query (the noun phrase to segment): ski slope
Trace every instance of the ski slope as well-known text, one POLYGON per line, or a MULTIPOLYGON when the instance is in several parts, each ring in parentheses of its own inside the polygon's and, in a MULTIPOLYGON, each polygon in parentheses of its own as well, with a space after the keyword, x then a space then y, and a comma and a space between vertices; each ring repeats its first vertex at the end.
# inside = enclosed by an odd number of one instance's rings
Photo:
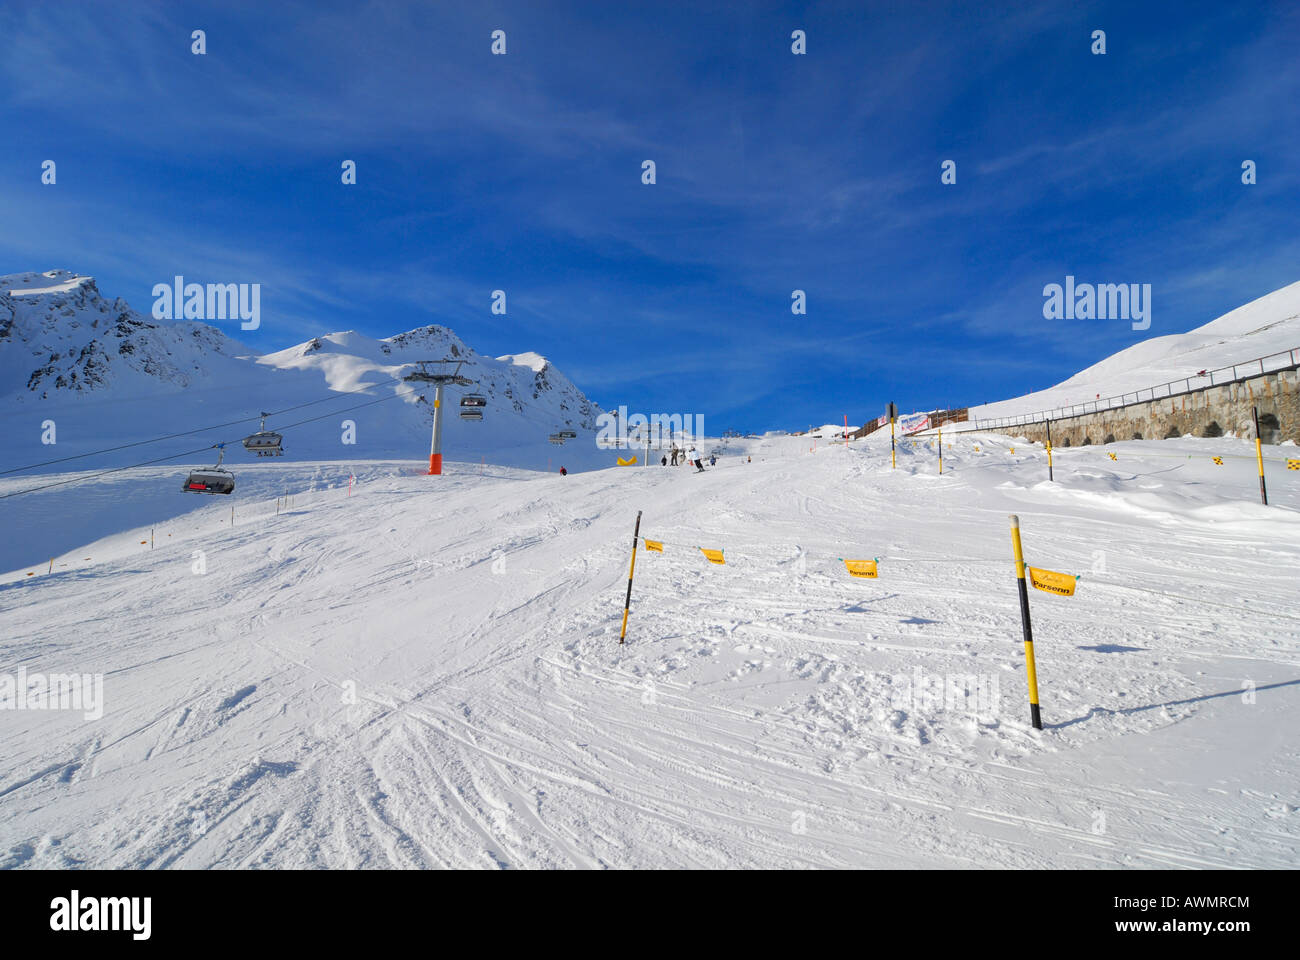
MULTIPOLYGON (((214 502, 150 531, 127 523, 54 570, 22 568, 0 578, 4 669, 103 673, 106 708, 98 721, 70 711, 0 710, 0 865, 15 867, 653 868, 826 867, 1294 867, 1300 857, 1300 765, 1293 733, 1300 718, 1300 483, 1276 458, 1268 462, 1271 507, 1260 506, 1249 443, 1228 439, 1125 443, 1057 453, 1055 484, 1048 484, 1042 450, 1001 436, 961 436, 946 453, 940 477, 933 448, 903 442, 891 472, 887 436, 809 451, 804 437, 729 442, 715 469, 612 468, 568 476, 457 464, 441 479, 408 474, 419 463, 267 464, 232 527, 214 502), (1045 730, 1031 730, 1007 514, 1020 515, 1029 562, 1084 576, 1071 599, 1030 591, 1045 730), (664 553, 638 553, 626 646, 618 643, 635 513, 642 510, 642 535, 665 542, 664 553), (965 677, 997 687, 985 704, 928 695, 931 683, 965 677), (879 580, 851 580, 838 558, 881 558, 879 580), (696 546, 724 549, 726 566, 709 565, 696 546)), ((128 473, 99 478, 126 496, 137 480, 128 473)))

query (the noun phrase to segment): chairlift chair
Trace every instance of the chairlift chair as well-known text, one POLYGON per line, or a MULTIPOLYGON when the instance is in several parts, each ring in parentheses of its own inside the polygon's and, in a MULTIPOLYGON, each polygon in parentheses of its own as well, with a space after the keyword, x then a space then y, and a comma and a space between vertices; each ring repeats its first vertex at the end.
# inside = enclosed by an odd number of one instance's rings
POLYGON ((235 487, 235 479, 233 473, 222 468, 224 453, 224 444, 218 444, 219 455, 217 464, 213 468, 190 471, 182 487, 183 492, 211 494, 231 494, 235 487))
POLYGON ((487 404, 486 398, 482 395, 468 394, 460 399, 460 419, 466 420, 481 421, 483 417, 483 411, 487 404))
POLYGON ((548 437, 549 442, 556 445, 563 445, 565 442, 565 438, 563 434, 556 433, 558 434, 553 434, 548 437))
POLYGON ((261 423, 259 431, 243 439, 243 444, 246 449, 260 457, 266 457, 282 455, 282 434, 265 430, 265 422, 269 414, 263 412, 261 416, 261 423))
POLYGON ((560 431, 557 435, 562 438, 566 439, 576 439, 577 435, 576 431, 567 430, 563 431, 560 431))

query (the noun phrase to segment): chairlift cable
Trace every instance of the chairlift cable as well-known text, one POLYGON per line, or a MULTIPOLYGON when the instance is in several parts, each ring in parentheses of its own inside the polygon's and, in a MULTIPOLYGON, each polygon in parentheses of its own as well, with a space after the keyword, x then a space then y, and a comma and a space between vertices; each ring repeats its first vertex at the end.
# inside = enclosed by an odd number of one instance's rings
POLYGON ((90 480, 103 475, 166 462, 191 456, 214 448, 217 445, 209 445, 198 449, 162 458, 121 467, 99 470, 87 477, 76 477, 0 495, 0 500, 63 485, 90 480))
MULTIPOLYGON (((5 499, 58 486, 90 479, 107 474, 165 462, 195 455, 207 450, 220 448, 234 441, 222 441, 190 451, 171 456, 129 465, 96 471, 88 477, 76 477, 0 495, 0 499, 5 499)), ((280 429, 286 429, 332 416, 397 398, 401 394, 394 394, 387 397, 383 397, 316 417, 296 422, 280 429)))
MULTIPOLYGON (((154 443, 236 425, 259 418, 255 416, 193 429, 147 440, 137 441, 103 449, 0 471, 0 476, 23 472, 47 466, 154 443)), ((330 396, 274 411, 267 412, 267 416, 277 415, 338 398, 349 394, 363 392, 360 390, 337 392, 330 396)), ((403 378, 394 378, 386 381, 365 384, 364 388, 384 386, 388 384, 400 382, 403 378)))

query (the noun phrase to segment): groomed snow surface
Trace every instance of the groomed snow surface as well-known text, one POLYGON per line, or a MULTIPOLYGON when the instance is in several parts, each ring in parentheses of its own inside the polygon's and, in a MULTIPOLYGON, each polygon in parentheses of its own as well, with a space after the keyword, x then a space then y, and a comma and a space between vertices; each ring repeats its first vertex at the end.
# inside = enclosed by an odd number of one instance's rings
MULTIPOLYGON (((961 436, 946 453, 942 477, 932 447, 902 443, 892 472, 886 436, 848 446, 786 438, 730 442, 715 469, 616 467, 568 476, 455 463, 441 479, 417 475, 418 463, 261 464, 245 469, 234 497, 184 499, 175 470, 143 469, 1 502, 7 521, 23 509, 57 526, 59 498, 99 497, 109 512, 147 490, 170 488, 187 509, 148 530, 123 507, 117 532, 55 560, 0 577, 3 672, 104 674, 103 717, 73 711, 0 710, 0 865, 12 867, 729 867, 1294 867, 1300 859, 1300 604, 1300 473, 1284 466, 1294 447, 1268 448, 1271 507, 1261 506, 1251 444, 1229 439, 1129 443, 1057 452, 1055 483, 1047 483, 1044 451, 1006 437, 961 436), (1031 730, 1008 514, 1020 515, 1029 562, 1083 577, 1073 598, 1030 590, 1045 730, 1031 730), (666 542, 664 553, 638 553, 627 645, 617 644, 637 509, 645 536, 666 542), (839 559, 881 558, 879 580, 850 579, 839 559), (726 566, 708 564, 696 546, 724 549, 726 566)), ((6 478, 0 494, 32 482, 6 478)))

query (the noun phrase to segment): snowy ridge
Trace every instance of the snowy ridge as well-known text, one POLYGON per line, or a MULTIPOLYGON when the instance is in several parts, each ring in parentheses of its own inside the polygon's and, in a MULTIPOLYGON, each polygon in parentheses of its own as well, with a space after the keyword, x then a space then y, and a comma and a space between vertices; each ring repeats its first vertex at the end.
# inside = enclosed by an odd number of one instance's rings
POLYGON ((183 321, 161 323, 140 315, 119 298, 110 302, 101 296, 93 278, 56 270, 41 274, 27 273, 0 277, 0 396, 6 404, 115 391, 131 395, 154 394, 208 384, 236 370, 236 357, 248 349, 207 324, 183 321))
POLYGON ((1203 370, 1211 370, 1300 347, 1300 281, 1257 299, 1187 333, 1150 338, 1117 353, 1085 369, 1052 388, 1005 401, 971 407, 968 414, 972 420, 1016 416, 1102 399, 1192 376, 1203 370))

